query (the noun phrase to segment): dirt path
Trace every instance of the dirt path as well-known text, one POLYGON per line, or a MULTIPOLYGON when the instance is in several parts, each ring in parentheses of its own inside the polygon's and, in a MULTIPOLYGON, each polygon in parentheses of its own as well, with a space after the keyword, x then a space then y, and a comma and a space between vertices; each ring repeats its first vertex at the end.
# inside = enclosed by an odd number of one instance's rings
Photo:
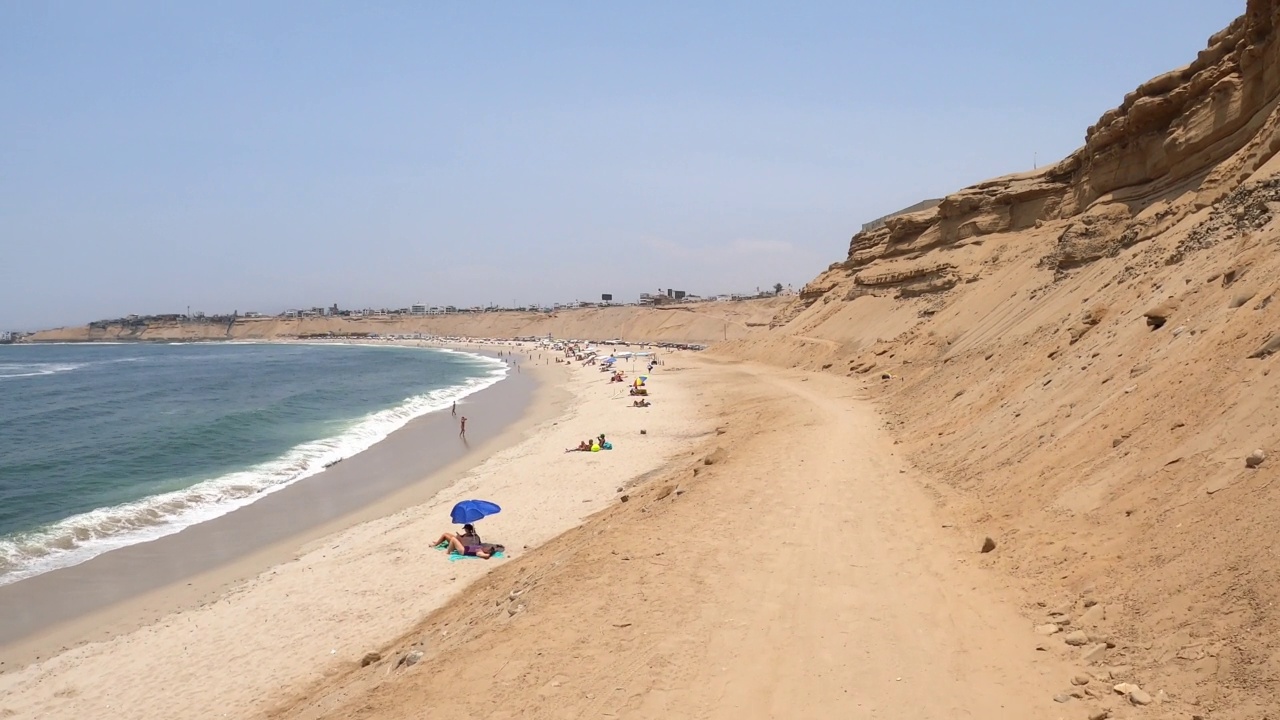
POLYGON ((711 441, 729 450, 723 462, 680 461, 650 489, 479 583, 467 599, 440 610, 404 640, 427 650, 425 661, 413 669, 359 668, 308 692, 275 717, 710 718, 874 717, 878 718, 1085 717, 1085 708, 1056 704, 1052 697, 1070 687, 1070 670, 1035 648, 1036 638, 993 577, 958 560, 978 549, 949 536, 932 516, 930 502, 899 464, 869 404, 853 396, 856 385, 836 378, 792 375, 747 365, 691 368, 705 387, 705 402, 725 404, 725 434, 711 441))

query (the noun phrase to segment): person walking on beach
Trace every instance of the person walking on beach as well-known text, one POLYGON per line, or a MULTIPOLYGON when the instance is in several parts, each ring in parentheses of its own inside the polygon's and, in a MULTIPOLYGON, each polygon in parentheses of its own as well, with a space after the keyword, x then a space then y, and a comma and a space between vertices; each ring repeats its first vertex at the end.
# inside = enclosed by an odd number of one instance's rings
POLYGON ((452 407, 451 411, 453 416, 456 417, 457 415, 456 405, 456 401, 454 401, 452 405, 452 407))
POLYGON ((465 438, 467 418, 464 415, 460 420, 460 437, 465 438))

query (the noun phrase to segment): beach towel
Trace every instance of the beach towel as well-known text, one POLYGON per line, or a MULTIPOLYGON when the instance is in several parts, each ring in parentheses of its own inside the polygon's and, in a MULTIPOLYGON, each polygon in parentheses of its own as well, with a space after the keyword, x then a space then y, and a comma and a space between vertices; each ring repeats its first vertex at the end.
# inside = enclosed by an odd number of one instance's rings
MULTIPOLYGON (((481 560, 478 557, 459 554, 454 552, 450 552, 449 557, 449 562, 454 562, 462 560, 481 560)), ((497 552, 492 555, 490 559, 501 559, 505 557, 505 552, 497 552)))
MULTIPOLYGON (((449 562, 455 562, 461 560, 477 560, 482 559, 475 556, 466 555, 458 553, 449 549, 448 543, 441 543, 434 546, 434 549, 442 551, 448 550, 449 562)), ((498 551, 493 554, 490 559, 500 559, 505 557, 504 551, 498 551)))

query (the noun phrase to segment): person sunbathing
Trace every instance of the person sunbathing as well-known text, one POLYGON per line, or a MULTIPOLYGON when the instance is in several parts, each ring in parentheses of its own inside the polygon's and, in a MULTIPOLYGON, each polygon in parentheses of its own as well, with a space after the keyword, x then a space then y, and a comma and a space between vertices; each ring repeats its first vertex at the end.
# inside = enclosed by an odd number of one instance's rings
POLYGON ((586 451, 590 451, 590 443, 586 441, 581 441, 577 448, 569 448, 564 452, 586 451))
POLYGON ((470 536, 461 536, 445 532, 435 544, 447 543, 449 551, 460 555, 476 557, 482 559, 489 559, 498 551, 488 546, 479 542, 479 536, 474 533, 470 536), (463 537, 468 537, 467 542, 471 542, 474 537, 474 544, 464 544, 463 537))
POLYGON ((645 399, 641 398, 633 401, 633 407, 639 407, 641 408, 650 406, 650 402, 645 399))

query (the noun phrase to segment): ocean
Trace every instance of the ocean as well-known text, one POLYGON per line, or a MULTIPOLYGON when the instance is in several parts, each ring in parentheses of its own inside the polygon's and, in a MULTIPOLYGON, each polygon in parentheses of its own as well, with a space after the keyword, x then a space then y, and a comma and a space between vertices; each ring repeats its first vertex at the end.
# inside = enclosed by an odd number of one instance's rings
POLYGON ((368 448, 415 417, 449 407, 455 401, 502 380, 507 370, 502 361, 449 350, 368 345, 186 343, 182 344, 0 345, 0 585, 81 562, 113 549, 152 540, 224 514, 324 470, 325 466, 368 448))

